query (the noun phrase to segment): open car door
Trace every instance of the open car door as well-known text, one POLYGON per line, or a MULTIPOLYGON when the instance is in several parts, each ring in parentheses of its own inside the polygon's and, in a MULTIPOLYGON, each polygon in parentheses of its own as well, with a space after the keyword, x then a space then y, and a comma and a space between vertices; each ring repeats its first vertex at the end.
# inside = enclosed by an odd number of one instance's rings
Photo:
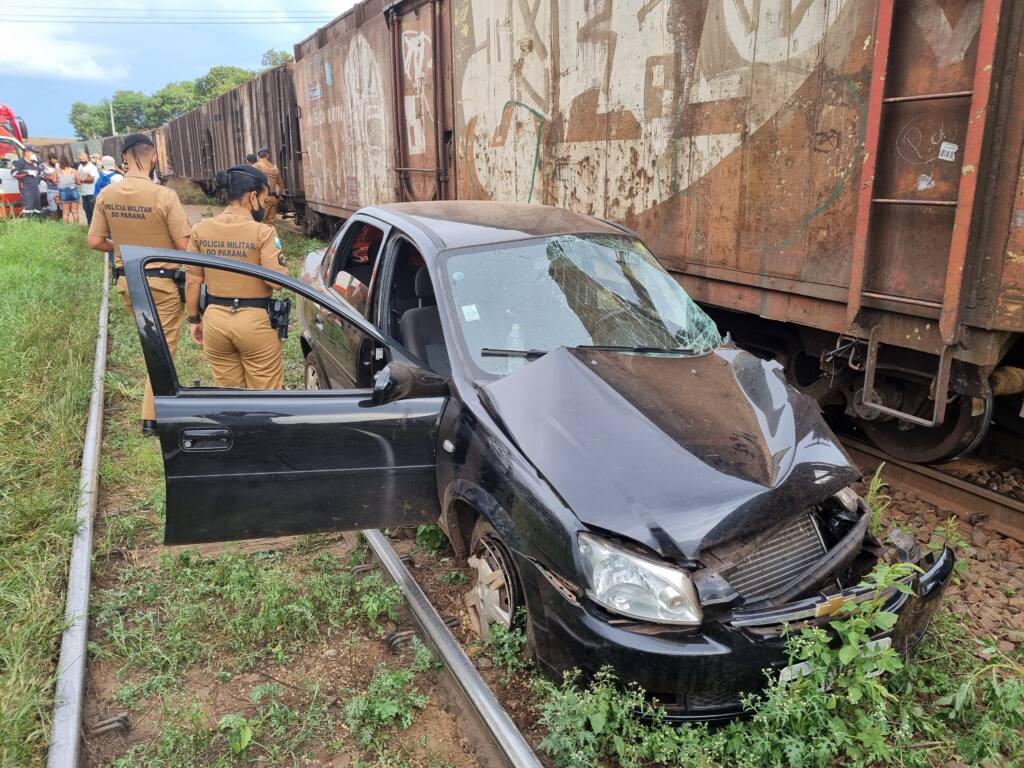
POLYGON ((126 277, 153 392, 166 479, 166 544, 181 544, 436 522, 439 514, 435 472, 435 440, 445 397, 413 398, 382 405, 373 404, 370 389, 307 390, 253 390, 181 386, 143 273, 146 262, 156 260, 199 265, 251 275, 280 284, 355 327, 376 343, 385 359, 416 364, 400 346, 336 298, 261 267, 206 255, 134 246, 121 248, 126 277))

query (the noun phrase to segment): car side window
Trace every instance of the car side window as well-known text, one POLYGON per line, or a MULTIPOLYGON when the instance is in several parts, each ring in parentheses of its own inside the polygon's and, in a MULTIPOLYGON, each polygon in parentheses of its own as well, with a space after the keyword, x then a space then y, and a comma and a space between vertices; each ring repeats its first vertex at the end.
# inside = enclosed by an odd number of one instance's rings
MULTIPOLYGON (((219 303, 208 304, 203 311, 198 343, 193 337, 192 325, 184 325, 177 346, 175 366, 179 387, 196 391, 212 389, 270 390, 371 389, 374 374, 389 358, 374 339, 324 305, 276 285, 270 299, 241 299, 237 307, 219 303), (283 300, 290 302, 287 320, 281 312, 283 300), (287 322, 287 337, 282 339, 278 326, 287 322)), ((215 297, 257 295, 271 289, 268 283, 258 278, 208 269, 203 271, 209 294, 215 297)))
POLYGON ((435 372, 445 376, 450 375, 451 369, 441 325, 439 312, 428 268, 422 255, 411 241, 399 234, 389 242, 385 290, 378 290, 378 296, 385 297, 380 325, 390 335, 400 340, 404 346, 435 372))
POLYGON ((344 231, 344 239, 335 252, 328 284, 332 290, 363 316, 367 315, 371 281, 377 262, 384 236, 383 230, 367 222, 360 221, 344 231))

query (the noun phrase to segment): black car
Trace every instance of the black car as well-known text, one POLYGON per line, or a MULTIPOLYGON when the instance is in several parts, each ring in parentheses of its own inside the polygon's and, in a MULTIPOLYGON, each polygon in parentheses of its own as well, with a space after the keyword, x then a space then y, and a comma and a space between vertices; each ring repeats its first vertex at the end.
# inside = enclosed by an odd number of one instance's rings
MULTIPOLYGON (((154 392, 167 479, 166 542, 175 544, 438 521, 475 574, 465 599, 481 636, 496 623, 508 625, 524 607, 529 641, 540 665, 553 674, 575 666, 592 672, 607 664, 656 696, 675 718, 717 719, 740 712, 739 693, 762 688, 765 670, 786 667, 784 622, 826 623, 842 603, 867 596, 857 585, 885 550, 868 532, 870 513, 850 486, 860 475, 822 418, 816 402, 788 386, 781 367, 732 346, 634 234, 615 225, 555 208, 491 203, 434 202, 366 208, 351 218, 326 250, 309 254, 300 283, 236 262, 189 254, 176 260, 250 273, 283 283, 299 296, 307 390, 264 392, 181 386, 161 334, 141 271, 146 258, 170 258, 166 252, 125 248, 126 268, 154 392)), ((902 541, 888 556, 920 563, 913 597, 894 591, 886 606, 901 618, 883 638, 905 652, 920 639, 954 564, 950 550, 921 557, 913 542, 902 541)))

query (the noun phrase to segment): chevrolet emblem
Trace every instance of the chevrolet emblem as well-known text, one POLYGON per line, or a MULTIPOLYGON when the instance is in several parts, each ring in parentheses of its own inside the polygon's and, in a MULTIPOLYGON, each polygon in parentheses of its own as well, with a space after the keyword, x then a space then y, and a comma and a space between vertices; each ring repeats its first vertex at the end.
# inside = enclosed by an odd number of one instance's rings
POLYGON ((847 598, 842 595, 835 595, 830 597, 823 603, 816 607, 815 612, 815 617, 827 617, 835 615, 846 603, 847 598))

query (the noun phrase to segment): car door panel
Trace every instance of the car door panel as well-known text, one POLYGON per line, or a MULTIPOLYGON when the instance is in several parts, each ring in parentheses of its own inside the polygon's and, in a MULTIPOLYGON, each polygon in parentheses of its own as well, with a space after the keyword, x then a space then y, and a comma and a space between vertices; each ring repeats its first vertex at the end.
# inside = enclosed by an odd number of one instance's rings
POLYGON ((181 389, 142 271, 147 260, 168 259, 257 276, 280 283, 303 297, 304 301, 319 304, 391 354, 391 359, 414 362, 397 343, 334 297, 256 266, 205 255, 126 246, 123 250, 125 269, 144 353, 153 388, 167 484, 165 543, 177 544, 423 523, 435 520, 439 513, 435 477, 436 430, 446 398, 412 398, 385 405, 373 405, 370 389, 268 392, 211 388, 181 389))
POLYGON ((167 504, 166 544, 178 544, 424 523, 437 520, 434 444, 444 398, 415 399, 367 408, 368 392, 336 390, 332 393, 258 396, 247 392, 234 395, 157 397, 158 424, 165 460, 167 504), (189 432, 215 433, 187 447, 189 432), (219 440, 231 446, 218 451, 209 444, 219 440))

